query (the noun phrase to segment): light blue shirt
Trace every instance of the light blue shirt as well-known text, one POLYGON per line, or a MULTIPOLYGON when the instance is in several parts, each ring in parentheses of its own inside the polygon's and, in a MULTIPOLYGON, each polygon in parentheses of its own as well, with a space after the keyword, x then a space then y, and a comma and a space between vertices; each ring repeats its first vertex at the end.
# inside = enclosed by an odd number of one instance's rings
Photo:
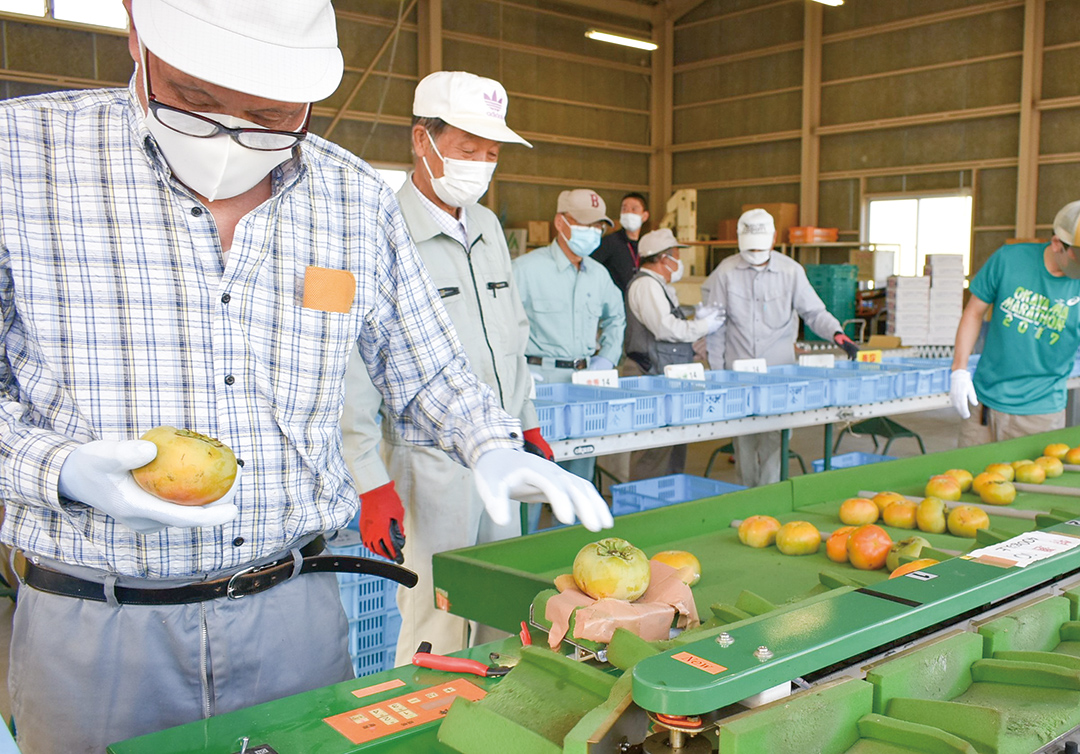
POLYGON ((597 355, 617 364, 621 358, 626 319, 622 295, 605 267, 588 257, 583 258, 579 268, 575 268, 556 241, 516 259, 513 264, 514 279, 530 322, 530 334, 527 355, 565 359, 577 359, 597 355))

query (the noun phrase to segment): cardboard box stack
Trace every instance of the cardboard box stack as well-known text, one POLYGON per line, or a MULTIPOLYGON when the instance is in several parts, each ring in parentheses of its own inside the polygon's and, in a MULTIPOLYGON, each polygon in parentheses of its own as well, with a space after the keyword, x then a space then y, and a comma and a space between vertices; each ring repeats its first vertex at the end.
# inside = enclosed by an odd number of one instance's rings
POLYGON ((952 345, 955 341, 956 332, 963 311, 964 269, 963 257, 958 254, 927 254, 924 274, 930 278, 930 287, 928 307, 929 316, 928 345, 952 345))
POLYGON ((900 337, 903 345, 927 345, 930 326, 929 313, 930 287, 931 279, 927 277, 915 277, 889 276, 886 290, 887 320, 886 334, 900 337))

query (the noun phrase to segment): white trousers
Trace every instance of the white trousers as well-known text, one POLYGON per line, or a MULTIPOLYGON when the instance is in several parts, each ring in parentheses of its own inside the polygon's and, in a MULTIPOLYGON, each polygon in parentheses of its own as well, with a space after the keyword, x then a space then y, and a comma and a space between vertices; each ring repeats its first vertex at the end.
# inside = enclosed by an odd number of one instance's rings
POLYGON ((733 439, 738 477, 741 484, 748 487, 756 487, 780 481, 781 461, 781 432, 776 431, 738 437, 733 439))
MULTIPOLYGON (((470 622, 436 606, 446 601, 436 597, 432 576, 432 556, 437 553, 520 535, 519 505, 511 504, 511 523, 501 527, 491 521, 476 490, 472 471, 456 462, 440 450, 420 446, 383 443, 384 460, 405 508, 405 529, 404 566, 416 572, 419 578, 413 589, 399 588, 397 598, 402 624, 396 651, 395 666, 408 665, 421 641, 431 642, 433 653, 444 654, 461 650, 469 646, 470 622)), ((474 626, 473 644, 495 639, 498 635, 474 626)))

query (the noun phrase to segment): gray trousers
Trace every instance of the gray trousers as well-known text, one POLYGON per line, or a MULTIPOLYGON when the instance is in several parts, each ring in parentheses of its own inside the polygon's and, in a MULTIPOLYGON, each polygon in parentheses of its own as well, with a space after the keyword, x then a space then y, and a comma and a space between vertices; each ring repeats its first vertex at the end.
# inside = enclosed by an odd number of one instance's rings
POLYGON ((48 594, 22 585, 14 617, 8 682, 19 747, 24 754, 102 754, 111 743, 354 678, 346 646, 347 624, 335 574, 307 574, 258 594, 235 600, 223 598, 195 604, 158 606, 121 606, 48 594))
POLYGON ((781 432, 775 431, 737 437, 733 439, 738 477, 741 484, 748 487, 756 487, 780 481, 781 461, 781 432))

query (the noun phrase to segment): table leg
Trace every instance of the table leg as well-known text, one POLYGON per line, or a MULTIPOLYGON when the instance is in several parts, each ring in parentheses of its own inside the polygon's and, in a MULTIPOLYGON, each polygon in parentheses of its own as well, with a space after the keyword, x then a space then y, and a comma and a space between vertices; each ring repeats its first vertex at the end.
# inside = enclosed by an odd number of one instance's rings
POLYGON ((829 423, 825 425, 824 432, 824 470, 830 470, 833 450, 833 432, 834 428, 833 424, 829 423))
POLYGON ((783 481, 789 479, 789 461, 790 429, 783 429, 781 432, 781 459, 780 480, 783 481))

